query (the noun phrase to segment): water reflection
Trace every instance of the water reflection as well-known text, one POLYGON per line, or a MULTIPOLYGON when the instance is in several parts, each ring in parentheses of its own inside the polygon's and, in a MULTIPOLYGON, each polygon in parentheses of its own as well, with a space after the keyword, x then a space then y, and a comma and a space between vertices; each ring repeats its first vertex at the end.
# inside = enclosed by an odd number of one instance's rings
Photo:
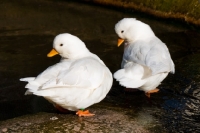
POLYGON ((180 95, 175 95, 177 96, 173 96, 165 101, 162 106, 164 109, 165 115, 164 113, 161 119, 165 123, 165 127, 168 131, 177 132, 198 132, 200 128, 199 122, 200 122, 200 111, 199 101, 198 99, 194 99, 189 97, 185 97, 180 95))
POLYGON ((183 62, 179 62, 178 67, 182 66, 183 68, 182 69, 178 69, 177 73, 175 77, 172 76, 168 81, 169 84, 165 84, 163 87, 163 91, 165 91, 165 95, 163 98, 163 103, 161 103, 161 107, 165 110, 160 114, 162 115, 158 115, 163 122, 165 127, 168 131, 177 132, 198 132, 200 128, 199 121, 200 123, 200 84, 194 80, 196 76, 196 74, 192 71, 197 71, 199 64, 200 63, 195 63, 195 68, 189 67, 187 66, 194 65, 192 62, 193 61, 191 58, 198 58, 194 55, 189 58, 188 59, 184 58, 183 62))

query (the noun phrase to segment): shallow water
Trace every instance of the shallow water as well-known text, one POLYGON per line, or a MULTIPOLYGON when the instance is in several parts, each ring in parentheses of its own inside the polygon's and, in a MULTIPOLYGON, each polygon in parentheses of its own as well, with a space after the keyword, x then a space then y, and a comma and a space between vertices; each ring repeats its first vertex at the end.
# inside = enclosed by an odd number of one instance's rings
POLYGON ((24 96, 25 89, 24 88, 25 83, 19 82, 18 78, 37 75, 49 66, 54 64, 60 60, 59 56, 47 59, 46 55, 51 49, 54 36, 60 33, 68 32, 77 36, 85 42, 87 47, 94 53, 98 55, 114 73, 118 68, 119 70, 124 47, 116 47, 117 37, 114 31, 114 25, 121 19, 125 17, 134 17, 150 25, 156 34, 162 41, 166 43, 169 49, 176 66, 176 75, 170 74, 164 82, 158 87, 161 89, 159 93, 153 94, 150 100, 145 97, 143 92, 128 92, 116 82, 114 82, 112 89, 102 104, 110 103, 117 106, 127 109, 134 110, 136 113, 131 115, 137 119, 139 116, 142 124, 149 118, 143 118, 144 112, 150 113, 152 117, 162 125, 163 129, 169 132, 198 132, 200 127, 199 123, 200 111, 199 103, 200 97, 200 81, 199 77, 200 71, 200 49, 200 32, 193 26, 179 23, 172 20, 163 20, 130 10, 125 10, 113 8, 100 7, 100 6, 68 1, 59 1, 55 2, 50 0, 28 1, 23 0, 19 2, 12 0, 1 2, 0 7, 0 65, 0 77, 1 81, 0 86, 0 120, 4 120, 27 114, 42 112, 55 112, 54 108, 46 101, 42 98, 34 96, 24 96))

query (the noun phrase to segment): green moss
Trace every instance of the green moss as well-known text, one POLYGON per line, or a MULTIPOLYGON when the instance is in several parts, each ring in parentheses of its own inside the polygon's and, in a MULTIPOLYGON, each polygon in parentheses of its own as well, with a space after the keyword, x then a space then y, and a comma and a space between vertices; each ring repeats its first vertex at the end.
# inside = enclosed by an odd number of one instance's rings
POLYGON ((166 0, 93 0, 84 0, 87 1, 103 4, 116 6, 118 7, 131 8, 144 12, 160 17, 167 18, 171 18, 180 19, 185 21, 188 23, 192 23, 198 25, 200 25, 200 4, 198 0, 176 0, 172 1, 166 0))
MULTIPOLYGON (((183 14, 187 16, 195 17, 197 20, 200 16, 200 5, 197 0, 187 1, 189 0, 178 0, 174 1, 164 0, 150 0, 146 1, 142 0, 139 2, 144 4, 143 5, 152 9, 159 10, 165 12, 170 12, 183 14)), ((138 2, 140 1, 136 2, 136 4, 140 3, 138 2)))

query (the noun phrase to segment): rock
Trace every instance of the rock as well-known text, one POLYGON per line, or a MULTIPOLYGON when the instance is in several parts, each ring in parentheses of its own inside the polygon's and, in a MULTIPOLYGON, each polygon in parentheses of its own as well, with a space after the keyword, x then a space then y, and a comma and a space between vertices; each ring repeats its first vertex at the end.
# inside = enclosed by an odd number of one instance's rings
POLYGON ((159 129, 155 121, 153 116, 149 114, 141 111, 137 117, 132 117, 136 114, 135 110, 128 109, 124 109, 119 107, 110 106, 106 106, 103 104, 101 105, 96 105, 91 107, 91 112, 95 113, 96 115, 92 117, 79 117, 74 114, 67 114, 45 113, 46 112, 29 115, 23 116, 8 120, 0 122, 0 129, 5 132, 7 131, 10 132, 32 133, 37 132, 83 132, 114 133, 126 132, 131 133, 148 133, 155 128, 154 132, 159 129))
POLYGON ((7 128, 3 128, 2 131, 3 132, 7 132, 9 130, 7 128))

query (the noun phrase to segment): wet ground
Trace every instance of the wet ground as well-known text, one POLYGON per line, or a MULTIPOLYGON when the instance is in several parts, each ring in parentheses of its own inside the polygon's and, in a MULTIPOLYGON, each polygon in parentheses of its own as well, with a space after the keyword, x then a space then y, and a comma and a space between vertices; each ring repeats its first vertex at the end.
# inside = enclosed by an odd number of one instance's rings
POLYGON ((57 1, 45 0, 29 1, 23 0, 19 1, 12 0, 0 2, 0 78, 0 132, 57 132, 87 132, 143 132, 200 132, 200 74, 200 31, 193 26, 179 23, 172 20, 162 20, 130 10, 123 10, 107 7, 103 7, 76 2, 68 1, 57 1), (60 57, 47 58, 46 55, 52 48, 52 41, 57 34, 67 32, 75 35, 84 41, 89 49, 100 57, 113 72, 119 69, 123 52, 123 47, 116 47, 117 37, 114 31, 114 24, 124 17, 134 17, 150 25, 158 37, 168 46, 176 67, 176 72, 173 76, 171 73, 160 86, 160 92, 152 95, 151 99, 147 99, 143 92, 127 92, 115 82, 107 97, 100 103, 90 107, 91 111, 95 112, 96 116, 92 118, 79 118, 72 113, 68 114, 61 114, 56 111, 53 106, 41 97, 33 96, 24 96, 25 88, 24 90, 25 83, 19 82, 19 78, 24 77, 37 75, 49 66, 59 62, 60 57))

